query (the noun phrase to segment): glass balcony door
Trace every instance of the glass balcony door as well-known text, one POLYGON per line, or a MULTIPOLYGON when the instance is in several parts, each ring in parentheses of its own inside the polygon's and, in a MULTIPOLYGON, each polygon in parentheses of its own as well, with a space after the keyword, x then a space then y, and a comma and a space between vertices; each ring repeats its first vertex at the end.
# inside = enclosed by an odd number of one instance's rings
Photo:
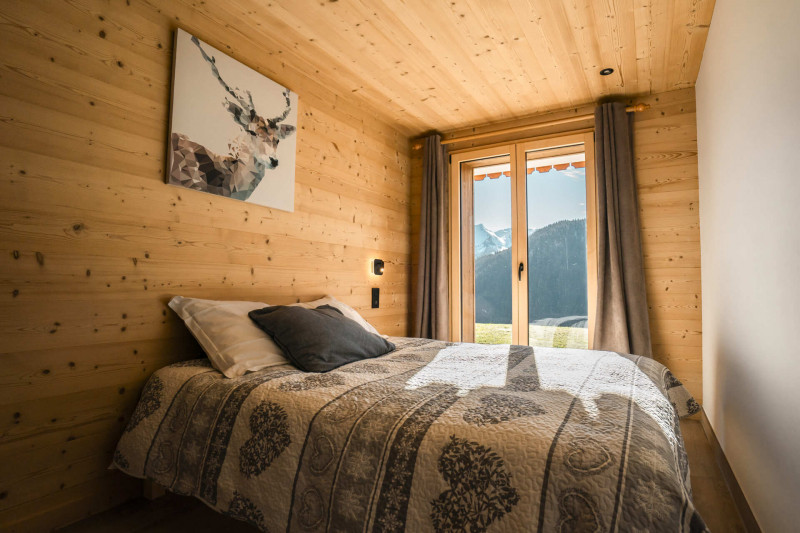
POLYGON ((541 346, 586 348, 590 346, 596 286, 594 174, 591 157, 593 150, 591 134, 579 134, 556 139, 541 140, 457 153, 451 157, 451 235, 451 325, 452 339, 487 344, 526 344, 541 346))
POLYGON ((513 144, 489 149, 472 151, 451 158, 451 177, 456 185, 452 190, 451 205, 455 214, 455 228, 451 227, 451 266, 451 295, 455 295, 455 311, 451 315, 451 329, 454 338, 470 342, 501 344, 519 344, 521 324, 518 320, 518 288, 512 282, 513 267, 518 263, 519 250, 513 243, 516 237, 515 228, 517 185, 515 179, 516 152, 513 144))
POLYGON ((594 308, 594 289, 596 285, 595 236, 595 195, 591 151, 587 149, 587 139, 573 139, 573 143, 556 146, 541 142, 517 145, 518 157, 522 162, 519 173, 524 172, 525 196, 519 200, 524 203, 525 218, 521 222, 526 229, 527 275, 518 290, 524 292, 527 309, 521 309, 521 321, 527 324, 527 344, 534 346, 569 348, 588 348, 594 308))

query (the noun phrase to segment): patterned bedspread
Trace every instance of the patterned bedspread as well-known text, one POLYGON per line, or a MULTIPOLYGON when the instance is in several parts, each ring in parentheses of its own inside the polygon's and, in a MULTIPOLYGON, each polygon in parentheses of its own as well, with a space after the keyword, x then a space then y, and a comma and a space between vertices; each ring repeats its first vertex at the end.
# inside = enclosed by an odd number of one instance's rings
POLYGON ((392 338, 398 349, 383 357, 350 364, 325 374, 306 373, 284 364, 230 380, 211 368, 205 359, 181 363, 161 369, 150 378, 114 456, 113 466, 131 475, 155 481, 176 493, 195 496, 222 513, 248 522, 265 531, 338 532, 371 531, 581 531, 705 531, 705 525, 692 504, 687 460, 679 427, 679 417, 698 411, 698 405, 666 368, 650 359, 607 352, 448 343, 421 339, 392 338))

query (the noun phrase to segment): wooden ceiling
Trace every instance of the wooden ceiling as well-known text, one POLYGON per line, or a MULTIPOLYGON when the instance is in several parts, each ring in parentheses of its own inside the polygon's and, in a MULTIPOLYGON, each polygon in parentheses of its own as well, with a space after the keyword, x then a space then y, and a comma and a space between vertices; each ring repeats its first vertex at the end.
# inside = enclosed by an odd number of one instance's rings
POLYGON ((373 110, 378 116, 412 135, 431 129, 449 130, 585 104, 610 95, 633 95, 659 93, 695 85, 715 0, 268 0, 237 0, 222 2, 183 2, 253 39, 267 53, 312 75, 340 97, 351 98, 373 110), (605 77, 598 75, 603 67, 612 67, 615 73, 605 77))

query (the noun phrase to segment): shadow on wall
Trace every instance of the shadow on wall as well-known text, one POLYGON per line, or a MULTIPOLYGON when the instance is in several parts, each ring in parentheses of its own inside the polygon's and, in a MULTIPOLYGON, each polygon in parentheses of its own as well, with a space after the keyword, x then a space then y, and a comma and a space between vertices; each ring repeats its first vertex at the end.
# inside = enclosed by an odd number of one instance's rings
MULTIPOLYGON (((791 508, 797 505, 793 495, 800 494, 800 462, 797 451, 797 440, 787 440, 777 437, 783 431, 776 431, 776 426, 783 426, 788 422, 783 418, 775 420, 776 412, 771 405, 777 402, 769 400, 777 391, 753 380, 753 372, 741 363, 750 360, 754 365, 761 364, 748 353, 735 358, 729 355, 744 350, 741 346, 731 344, 724 336, 720 336, 713 368, 708 369, 713 377, 713 395, 707 402, 710 408, 706 413, 721 447, 754 514, 757 510, 776 505, 775 499, 784 499, 782 508, 791 508), (737 463, 730 459, 746 458, 748 468, 737 468, 737 463), (795 463, 776 462, 775 458, 787 458, 795 463), (777 495, 769 487, 784 487, 777 495), (759 505, 758 500, 770 500, 759 505), (757 475, 746 477, 749 472, 757 475)), ((756 519, 761 525, 765 522, 756 515, 756 519)))

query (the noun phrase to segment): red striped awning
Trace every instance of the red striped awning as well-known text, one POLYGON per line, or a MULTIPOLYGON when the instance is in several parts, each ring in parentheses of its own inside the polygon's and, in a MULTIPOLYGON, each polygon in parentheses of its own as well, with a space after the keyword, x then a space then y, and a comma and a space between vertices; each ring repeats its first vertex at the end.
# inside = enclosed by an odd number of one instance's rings
MULTIPOLYGON (((536 167, 527 169, 527 175, 530 175, 536 172, 546 173, 553 169, 557 171, 562 171, 568 169, 570 166, 576 169, 581 168, 585 168, 585 161, 577 161, 572 163, 567 163, 536 167)), ((493 179, 498 179, 501 177, 510 177, 510 171, 503 172, 498 172, 478 174, 474 174, 474 181, 482 181, 486 178, 493 179)))

